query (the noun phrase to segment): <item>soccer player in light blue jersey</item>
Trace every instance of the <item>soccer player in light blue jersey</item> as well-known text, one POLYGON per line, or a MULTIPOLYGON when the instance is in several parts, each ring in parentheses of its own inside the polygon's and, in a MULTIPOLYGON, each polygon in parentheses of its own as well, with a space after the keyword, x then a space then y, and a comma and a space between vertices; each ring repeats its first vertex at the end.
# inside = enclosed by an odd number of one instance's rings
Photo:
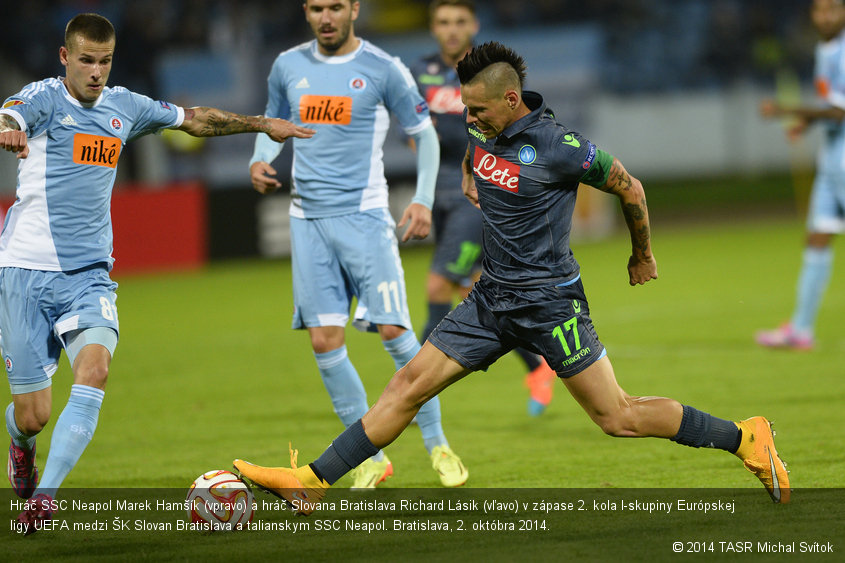
MULTIPOLYGON (((290 205, 294 302, 293 329, 307 329, 321 376, 336 413, 347 427, 369 410, 365 390, 347 354, 345 335, 352 295, 359 300, 353 323, 359 327, 375 327, 398 369, 405 365, 421 347, 411 328, 404 281, 393 220, 389 214, 382 148, 392 113, 417 144, 417 193, 401 218, 399 228, 407 225, 402 241, 428 236, 440 150, 427 106, 406 67, 399 60, 355 35, 354 22, 359 15, 360 2, 348 0, 306 0, 303 11, 316 39, 282 52, 274 62, 268 80, 269 99, 265 114, 315 128, 315 138, 295 141, 290 205)), ((444 486, 462 486, 469 473, 450 447, 441 428, 439 399, 434 395, 421 407, 417 420, 433 466, 444 486)), ((264 194, 279 187, 271 163, 282 149, 280 145, 259 134, 250 164, 251 183, 264 194)), ((394 473, 390 460, 380 450, 355 469, 353 488, 372 488, 394 473)))
POLYGON ((816 49, 815 84, 822 106, 784 106, 767 99, 761 105, 761 114, 765 117, 794 117, 798 121, 787 133, 792 139, 800 136, 811 123, 819 122, 825 129, 823 143, 817 159, 817 170, 813 186, 807 222, 807 237, 797 289, 796 301, 791 320, 777 329, 759 332, 755 337, 760 346, 808 350, 813 348, 816 317, 831 274, 833 259, 832 238, 845 230, 845 101, 845 7, 842 0, 814 0, 810 15, 821 39, 816 49))
POLYGON ((291 136, 307 138, 315 132, 280 119, 239 115, 208 107, 183 108, 117 87, 106 87, 115 49, 115 32, 109 20, 95 14, 80 14, 69 21, 59 55, 67 76, 31 83, 5 101, 0 112, 0 146, 20 158, 15 204, 8 211, 0 242, 0 328, 2 352, 13 400, 5 410, 6 427, 11 437, 7 475, 18 496, 32 499, 18 518, 28 535, 52 517, 55 493, 90 441, 96 427, 112 356, 117 345, 119 329, 114 282, 108 277, 113 263, 110 201, 118 159, 125 142, 170 127, 200 137, 262 131, 280 142, 291 136), (52 405, 51 382, 63 347, 73 371, 74 383, 67 403, 56 423, 40 483, 36 466, 36 436, 49 420, 52 405))

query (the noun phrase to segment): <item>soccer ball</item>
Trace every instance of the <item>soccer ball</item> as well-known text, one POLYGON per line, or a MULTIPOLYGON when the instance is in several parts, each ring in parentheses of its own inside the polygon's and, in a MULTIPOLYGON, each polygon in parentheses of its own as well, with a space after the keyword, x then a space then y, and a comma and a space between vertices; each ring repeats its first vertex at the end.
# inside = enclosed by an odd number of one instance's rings
POLYGON ((207 471, 192 483, 187 495, 186 504, 189 518, 198 529, 212 531, 238 530, 243 528, 252 520, 254 513, 254 497, 249 487, 232 472, 224 470, 207 471))

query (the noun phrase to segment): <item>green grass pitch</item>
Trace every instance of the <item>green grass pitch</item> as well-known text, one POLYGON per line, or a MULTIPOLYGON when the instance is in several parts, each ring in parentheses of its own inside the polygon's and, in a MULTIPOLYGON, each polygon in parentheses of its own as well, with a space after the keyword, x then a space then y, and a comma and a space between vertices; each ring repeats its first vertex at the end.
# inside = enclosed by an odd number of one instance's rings
MULTIPOLYGON (((547 412, 537 419, 527 417, 523 367, 515 355, 508 355, 486 372, 473 373, 441 394, 444 427, 451 444, 470 470, 469 488, 510 494, 515 489, 545 489, 564 496, 662 490, 673 499, 674 489, 724 489, 750 506, 726 517, 700 516, 681 531, 676 521, 643 516, 631 519, 604 512, 558 518, 547 532, 486 534, 414 533, 393 534, 240 532, 235 534, 78 532, 50 532, 23 539, 7 529, 0 541, 25 559, 230 559, 228 553, 327 561, 343 550, 345 560, 428 558, 440 546, 468 559, 506 560, 520 553, 533 559, 647 559, 673 559, 671 540, 739 541, 744 536, 729 533, 751 518, 737 515, 744 510, 774 526, 784 540, 825 539, 825 521, 838 523, 840 554, 844 551, 841 501, 832 514, 822 489, 845 489, 845 439, 842 428, 845 398, 844 263, 838 260, 817 326, 818 350, 808 353, 761 350, 753 344, 752 334, 789 318, 804 237, 798 220, 665 227, 653 218, 653 241, 660 279, 635 289, 626 284, 629 244, 622 232, 606 241, 574 244, 593 319, 623 388, 633 395, 665 395, 721 417, 737 420, 762 413, 776 423, 778 449, 792 470, 793 504, 775 507, 755 478, 725 452, 685 448, 664 440, 624 440, 605 437, 559 384, 547 412)), ((314 459, 342 429, 320 380, 305 332, 291 330, 290 265, 285 261, 248 261, 213 265, 200 272, 121 278, 118 293, 121 332, 96 435, 64 487, 113 489, 155 487, 183 490, 203 471, 230 467, 235 456, 268 465, 287 465, 290 440, 303 463, 314 459)), ((413 490, 438 487, 417 428, 412 426, 387 450, 397 472, 384 489, 413 490)), ((373 402, 394 370, 376 335, 347 331, 350 355, 373 402)), ((424 282, 431 247, 402 249, 412 318, 417 329, 425 322, 424 282)), ((65 359, 54 379, 54 412, 49 426, 39 437, 38 464, 44 467, 52 426, 69 393, 70 375, 65 359)), ((288 514, 259 512, 255 517, 277 522, 294 518, 288 514)), ((726 555, 718 542, 711 556, 726 555)), ((337 487, 349 487, 348 476, 337 487)))

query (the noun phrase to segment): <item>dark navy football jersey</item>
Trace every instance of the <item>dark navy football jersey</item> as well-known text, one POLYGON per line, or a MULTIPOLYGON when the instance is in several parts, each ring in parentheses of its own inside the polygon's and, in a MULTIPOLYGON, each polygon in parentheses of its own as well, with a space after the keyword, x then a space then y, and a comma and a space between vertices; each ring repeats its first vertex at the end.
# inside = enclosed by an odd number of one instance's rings
POLYGON ((463 115, 464 106, 461 100, 460 84, 456 70, 444 62, 438 53, 422 58, 410 67, 420 91, 427 104, 440 141, 440 165, 436 187, 436 198, 442 202, 444 198, 456 199, 464 197, 461 190, 461 165, 466 149, 466 127, 463 115))
POLYGON ((538 93, 525 91, 522 97, 532 112, 506 128, 497 138, 487 140, 474 125, 465 127, 469 141, 469 154, 483 217, 483 273, 498 283, 516 286, 536 286, 562 283, 578 278, 579 267, 568 244, 578 185, 583 180, 596 185, 604 184, 606 173, 596 175, 601 168, 607 168, 607 154, 602 152, 599 158, 597 147, 579 134, 558 123, 538 93))

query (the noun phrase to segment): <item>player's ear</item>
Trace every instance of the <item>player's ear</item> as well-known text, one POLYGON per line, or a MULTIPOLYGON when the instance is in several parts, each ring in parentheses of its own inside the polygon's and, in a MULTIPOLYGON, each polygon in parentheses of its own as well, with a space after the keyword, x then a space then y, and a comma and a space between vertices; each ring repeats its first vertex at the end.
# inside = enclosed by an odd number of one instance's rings
POLYGON ((357 1, 353 1, 351 4, 351 17, 352 21, 353 21, 357 20, 359 13, 360 7, 360 3, 357 1))
POLYGON ((68 50, 65 46, 61 46, 59 50, 59 56, 61 64, 66 67, 68 64, 68 50))

